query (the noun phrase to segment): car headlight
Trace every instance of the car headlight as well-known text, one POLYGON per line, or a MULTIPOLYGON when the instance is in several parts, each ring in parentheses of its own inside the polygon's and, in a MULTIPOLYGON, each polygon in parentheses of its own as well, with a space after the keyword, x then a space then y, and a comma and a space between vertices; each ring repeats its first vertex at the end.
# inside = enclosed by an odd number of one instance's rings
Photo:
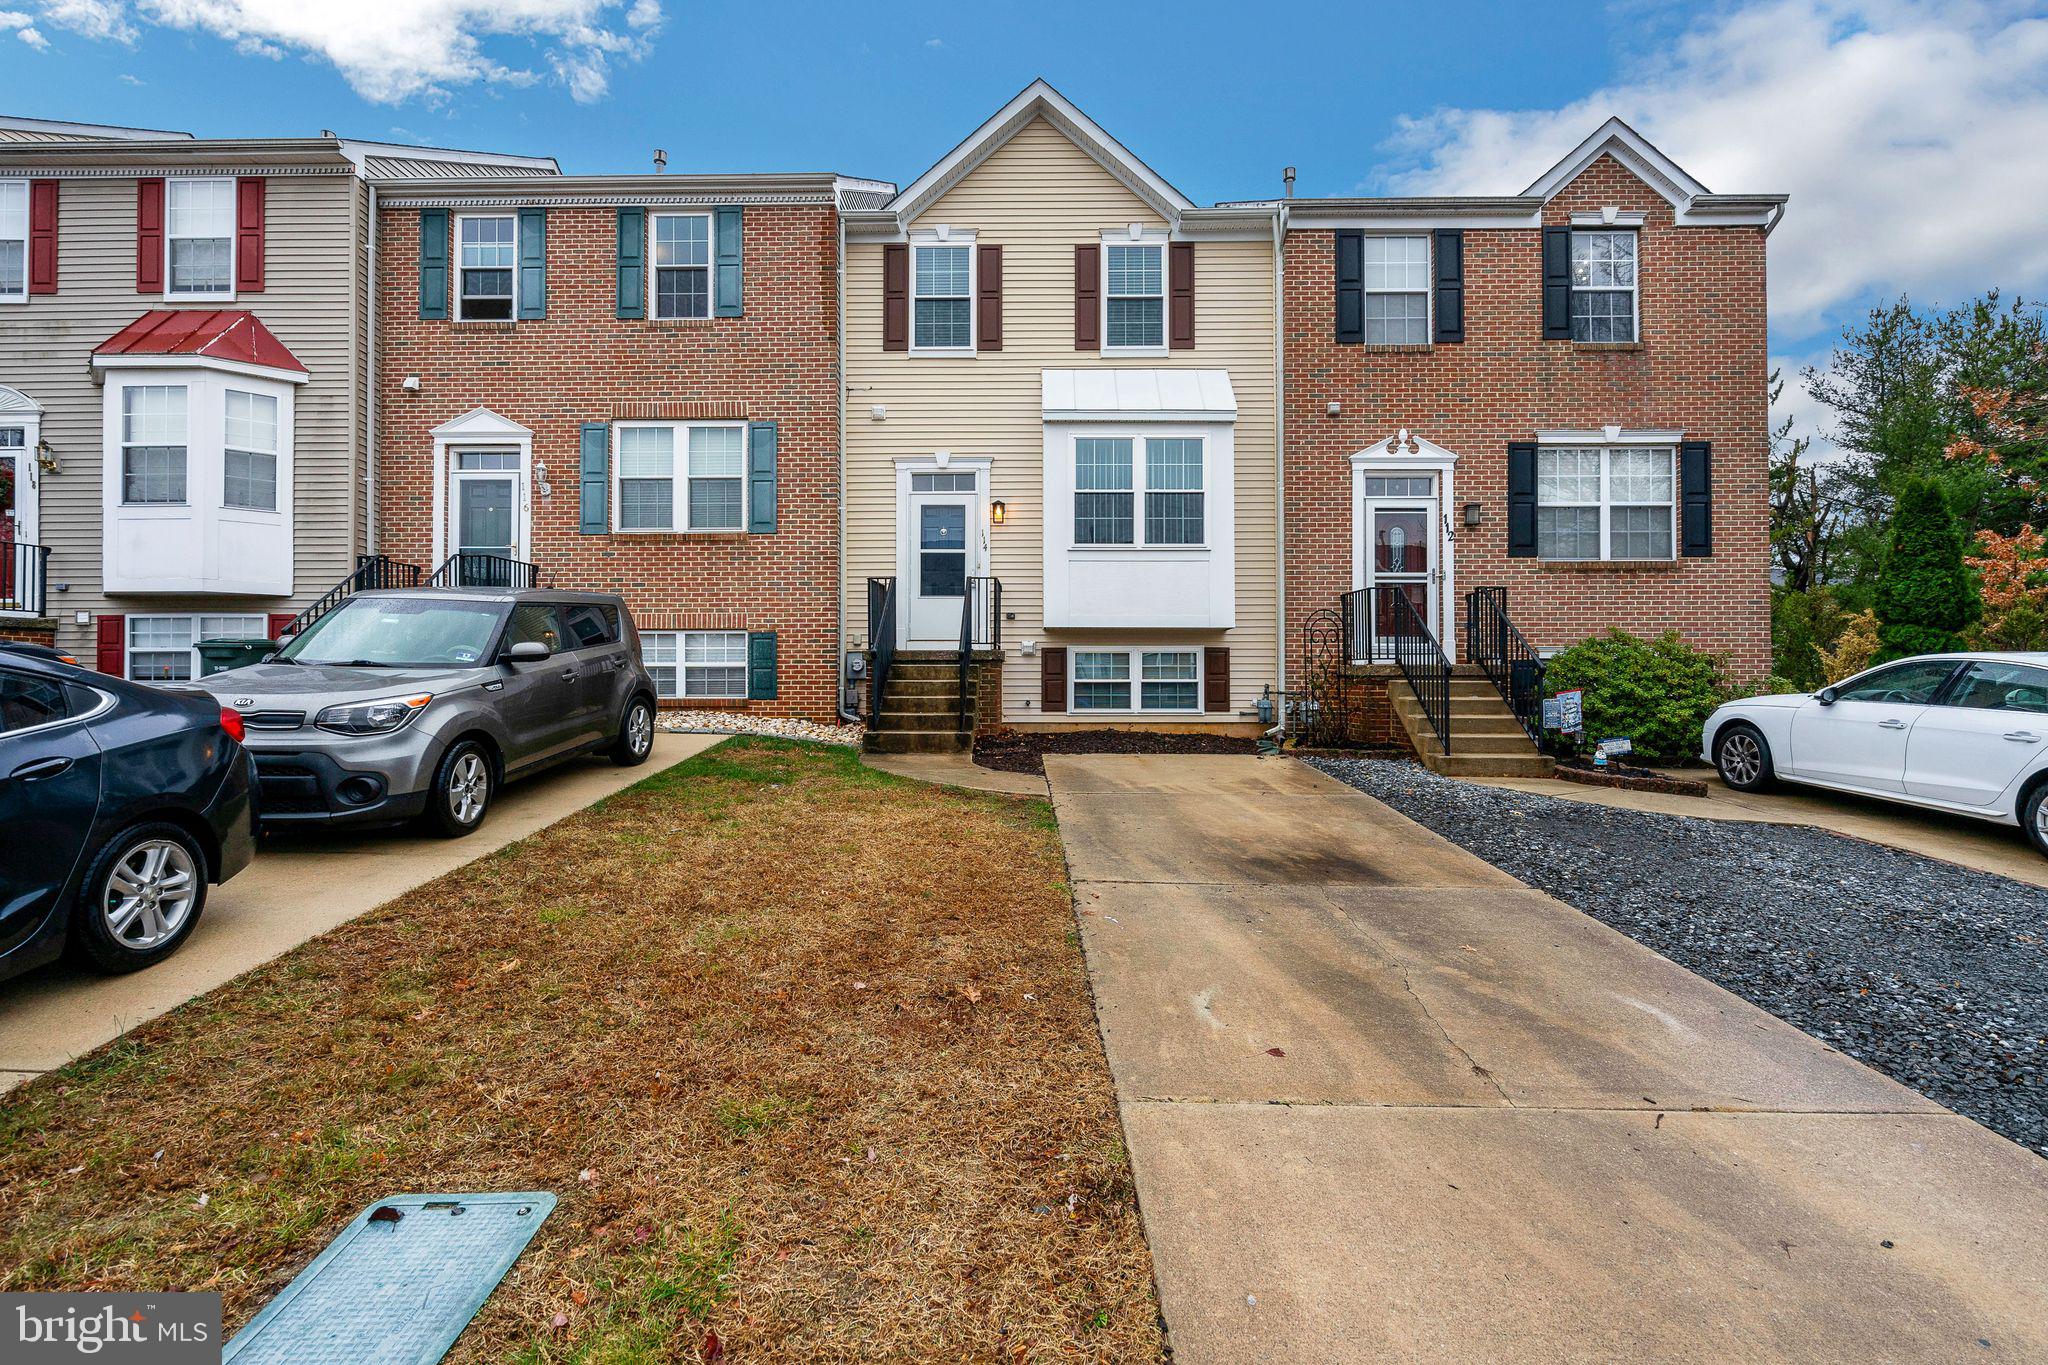
POLYGON ((318 728, 339 734, 362 735, 391 733, 403 728, 432 700, 432 693, 331 706, 319 712, 314 721, 318 728))

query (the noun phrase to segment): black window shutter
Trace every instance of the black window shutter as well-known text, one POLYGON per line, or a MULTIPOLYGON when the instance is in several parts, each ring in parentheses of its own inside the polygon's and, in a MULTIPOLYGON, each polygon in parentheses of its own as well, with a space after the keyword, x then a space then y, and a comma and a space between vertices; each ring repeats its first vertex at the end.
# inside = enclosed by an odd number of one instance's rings
POLYGON ((1508 556, 1513 557, 1535 557, 1537 552, 1536 513, 1536 467, 1537 445, 1532 442, 1516 442, 1508 444, 1508 556))
POLYGON ((1456 344, 1465 340, 1463 307, 1464 291, 1463 234, 1461 230, 1439 230, 1434 233, 1434 339, 1437 343, 1456 344))
POLYGON ((1362 344, 1364 339, 1362 247, 1363 234, 1355 231, 1340 231, 1335 234, 1335 300, 1336 340, 1338 344, 1362 344))
POLYGON ((1568 226, 1544 227, 1542 239, 1542 318, 1544 339, 1571 339, 1571 230, 1568 226))
POLYGON ((1682 552, 1685 557, 1708 557, 1712 551, 1711 442, 1684 442, 1680 448, 1680 469, 1682 552))

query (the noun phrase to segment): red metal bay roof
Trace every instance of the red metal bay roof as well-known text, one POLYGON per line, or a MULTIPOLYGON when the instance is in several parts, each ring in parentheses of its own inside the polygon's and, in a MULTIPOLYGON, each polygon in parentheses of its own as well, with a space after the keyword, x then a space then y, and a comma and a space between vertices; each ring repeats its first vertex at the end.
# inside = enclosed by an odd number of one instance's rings
POLYGON ((307 368, 250 312, 235 310, 156 310, 147 312, 95 349, 95 356, 128 355, 187 355, 305 373, 307 368))

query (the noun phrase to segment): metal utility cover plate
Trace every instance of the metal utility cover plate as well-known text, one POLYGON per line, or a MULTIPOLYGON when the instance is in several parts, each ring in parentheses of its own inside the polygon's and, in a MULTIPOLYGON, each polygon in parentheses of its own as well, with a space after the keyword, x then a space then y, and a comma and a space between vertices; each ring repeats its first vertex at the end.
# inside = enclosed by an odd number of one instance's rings
POLYGON ((320 1255, 232 1339, 221 1358, 237 1365, 288 1362, 295 1365, 428 1365, 441 1359, 516 1260, 557 1201, 549 1192, 404 1195, 383 1199, 363 1211, 320 1255))

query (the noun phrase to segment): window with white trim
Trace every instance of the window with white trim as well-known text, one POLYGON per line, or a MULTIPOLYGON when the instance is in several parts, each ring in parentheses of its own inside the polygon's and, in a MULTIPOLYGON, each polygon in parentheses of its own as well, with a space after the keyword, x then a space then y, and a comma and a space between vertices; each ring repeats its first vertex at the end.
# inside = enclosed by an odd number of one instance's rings
POLYGON ((26 180, 0 180, 0 302, 21 302, 26 300, 29 245, 29 186, 26 180))
POLYGON ((515 315, 517 264, 517 228, 515 214, 467 215, 458 218, 458 320, 511 320, 515 315))
POLYGON ((1199 712, 1201 708, 1201 662, 1199 649, 1128 650, 1077 650, 1072 651, 1072 682, 1070 711, 1199 712))
POLYGON ((1206 505, 1204 440, 1200 437, 1077 437, 1075 444, 1075 545, 1080 546, 1197 546, 1205 542, 1206 505), (1143 493, 1143 521, 1135 517, 1139 492, 1143 493), (1139 441, 1144 445, 1142 467, 1135 461, 1139 441), (1136 483, 1142 468, 1142 488, 1136 483))
POLYGON ((711 309, 710 263, 711 251, 711 217, 707 214, 656 213, 651 216, 654 259, 651 285, 654 295, 652 316, 658 319, 708 319, 711 309))
POLYGON ((973 351, 973 300, 974 248, 970 245, 913 243, 913 310, 912 349, 919 351, 973 351))
POLYGON ((183 504, 187 501, 188 416, 187 409, 188 389, 181 385, 127 385, 122 392, 121 473, 122 502, 126 505, 183 504))
POLYGON ((1676 510, 1676 451, 1662 447, 1544 447, 1537 452, 1537 553, 1540 558, 1558 560, 1668 560, 1674 557, 1676 510))
POLYGON ((1104 350, 1155 350, 1165 346, 1165 242, 1110 244, 1104 246, 1105 296, 1104 350))
POLYGON ((230 388, 225 391, 223 487, 223 506, 251 510, 276 511, 278 506, 278 399, 274 396, 250 393, 230 388))
POLYGON ((222 638, 269 639, 269 622, 263 614, 210 614, 206 615, 132 615, 126 618, 125 660, 128 679, 147 682, 188 681, 201 675, 196 646, 199 641, 222 638))
POLYGON ((1430 242, 1426 236, 1369 236, 1362 237, 1363 293, 1366 344, 1383 345, 1413 345, 1429 343, 1430 242))
POLYGON ((171 179, 166 182, 166 296, 177 298, 225 298, 232 295, 235 221, 235 181, 231 178, 171 179))
POLYGON ((626 532, 739 531, 745 527, 745 424, 632 423, 619 425, 615 477, 616 529, 626 532))
POLYGON ((643 662, 655 682, 658 698, 742 700, 747 696, 747 663, 748 637, 745 631, 695 631, 687 632, 641 632, 643 662))
POLYGON ((1637 340, 1637 234, 1632 231, 1574 230, 1571 238, 1572 260, 1571 325, 1573 341, 1603 343, 1629 343, 1637 340))

